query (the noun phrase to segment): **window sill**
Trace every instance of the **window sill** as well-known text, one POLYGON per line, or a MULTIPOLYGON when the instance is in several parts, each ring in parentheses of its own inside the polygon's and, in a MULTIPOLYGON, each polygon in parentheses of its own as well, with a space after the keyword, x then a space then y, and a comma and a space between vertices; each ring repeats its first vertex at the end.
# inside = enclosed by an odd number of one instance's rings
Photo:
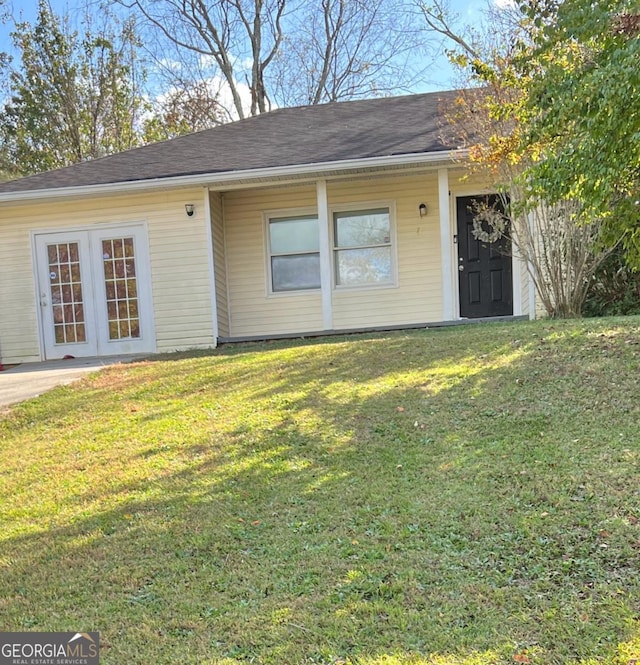
POLYGON ((321 296, 321 289, 318 288, 314 289, 309 289, 297 290, 274 292, 267 292, 266 296, 269 299, 278 299, 290 297, 313 296, 321 296))
POLYGON ((346 293, 366 291, 387 290, 400 288, 398 283, 389 283, 387 284, 382 284, 360 285, 354 286, 336 285, 332 288, 335 293, 346 293))

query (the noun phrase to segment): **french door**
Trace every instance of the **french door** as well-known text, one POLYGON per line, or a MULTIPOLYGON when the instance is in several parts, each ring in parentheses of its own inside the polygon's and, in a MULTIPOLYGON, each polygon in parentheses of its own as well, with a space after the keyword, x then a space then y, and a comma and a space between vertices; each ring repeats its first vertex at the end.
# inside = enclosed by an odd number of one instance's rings
POLYGON ((151 352, 155 350, 147 238, 143 225, 50 233, 35 235, 38 293, 41 316, 43 346, 46 359, 55 359, 67 356, 82 357, 151 352))

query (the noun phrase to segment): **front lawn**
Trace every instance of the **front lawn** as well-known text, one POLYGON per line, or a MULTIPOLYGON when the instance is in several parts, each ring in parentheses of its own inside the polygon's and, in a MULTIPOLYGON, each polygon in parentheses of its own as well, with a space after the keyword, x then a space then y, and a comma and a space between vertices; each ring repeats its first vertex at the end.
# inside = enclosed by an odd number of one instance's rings
POLYGON ((640 656, 640 318, 593 321, 475 325, 445 329, 224 347, 211 354, 184 354, 108 368, 99 374, 16 407, 0 418, 0 630, 101 631, 103 665, 226 664, 486 665, 499 663, 632 665, 640 656))

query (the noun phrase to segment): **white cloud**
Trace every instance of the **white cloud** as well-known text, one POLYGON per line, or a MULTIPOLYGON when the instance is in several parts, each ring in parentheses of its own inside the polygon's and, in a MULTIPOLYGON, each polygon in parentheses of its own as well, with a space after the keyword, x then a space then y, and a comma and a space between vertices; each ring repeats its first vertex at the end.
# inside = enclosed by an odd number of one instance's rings
MULTIPOLYGON (((216 99, 230 121, 238 120, 240 116, 235 106, 230 86, 222 76, 218 75, 206 79, 206 84, 210 95, 216 99)), ((243 109, 245 116, 250 113, 251 105, 251 92, 249 86, 244 83, 236 81, 235 85, 241 99, 243 109)), ((173 94, 179 91, 179 87, 173 86, 164 90, 155 97, 155 101, 160 105, 167 101, 173 94)))
POLYGON ((200 54, 198 57, 198 65, 200 69, 205 71, 209 69, 213 69, 217 68, 217 64, 214 57, 211 55, 206 55, 200 54))
POLYGON ((165 58, 159 60, 160 66, 164 69, 170 71, 179 71, 182 65, 176 60, 165 58))
MULTIPOLYGON (((243 72, 251 71, 253 62, 251 58, 243 58, 230 54, 229 59, 233 67, 236 71, 243 72)), ((212 55, 204 55, 200 54, 198 58, 198 64, 202 71, 207 71, 216 70, 218 66, 215 59, 212 55)))
MULTIPOLYGON (((230 86, 223 77, 217 75, 207 80, 207 85, 211 93, 215 95, 220 105, 226 112, 230 120, 235 120, 239 119, 239 115, 235 107, 230 86)), ((235 80, 235 86, 240 96, 244 113, 248 115, 251 108, 251 92, 250 87, 246 84, 235 80)))

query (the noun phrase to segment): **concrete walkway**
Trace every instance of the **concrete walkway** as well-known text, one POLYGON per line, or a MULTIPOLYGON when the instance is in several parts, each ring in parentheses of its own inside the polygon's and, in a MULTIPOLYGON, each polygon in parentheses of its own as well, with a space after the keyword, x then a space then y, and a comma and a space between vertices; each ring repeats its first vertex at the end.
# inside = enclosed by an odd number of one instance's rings
POLYGON ((39 395, 50 390, 56 386, 68 384, 107 366, 123 362, 131 362, 145 356, 111 356, 96 358, 79 358, 64 360, 49 361, 38 363, 26 363, 10 369, 0 372, 0 409, 39 395))

